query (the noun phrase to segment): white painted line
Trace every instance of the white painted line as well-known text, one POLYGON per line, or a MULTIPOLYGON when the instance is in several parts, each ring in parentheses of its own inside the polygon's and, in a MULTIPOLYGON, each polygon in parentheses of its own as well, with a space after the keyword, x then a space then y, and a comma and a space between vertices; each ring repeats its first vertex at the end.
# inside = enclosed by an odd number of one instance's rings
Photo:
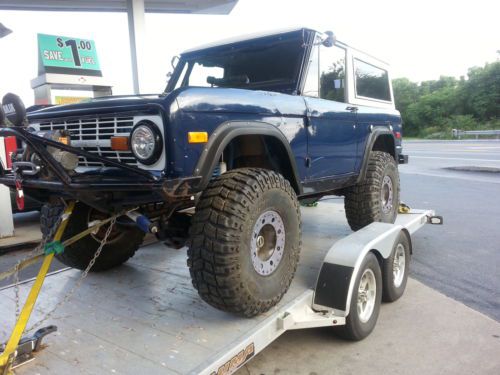
POLYGON ((469 158, 457 158, 441 157, 421 156, 415 156, 410 154, 410 158, 418 158, 431 159, 450 160, 455 160, 481 162, 493 162, 500 163, 500 159, 489 159, 469 158))

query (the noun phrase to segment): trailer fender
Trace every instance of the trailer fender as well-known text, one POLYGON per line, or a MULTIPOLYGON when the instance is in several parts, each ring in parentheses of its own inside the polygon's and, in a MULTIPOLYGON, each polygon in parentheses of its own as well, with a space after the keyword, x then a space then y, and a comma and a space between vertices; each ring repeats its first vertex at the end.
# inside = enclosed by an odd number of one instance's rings
POLYGON ((387 259, 391 254, 394 245, 397 238, 402 230, 410 238, 408 231, 403 225, 375 222, 336 242, 330 249, 325 257, 318 276, 313 302, 313 308, 318 311, 328 311, 333 312, 337 315, 346 317, 349 313, 349 308, 353 292, 354 284, 361 264, 365 256, 370 252, 374 252, 378 259, 387 259))

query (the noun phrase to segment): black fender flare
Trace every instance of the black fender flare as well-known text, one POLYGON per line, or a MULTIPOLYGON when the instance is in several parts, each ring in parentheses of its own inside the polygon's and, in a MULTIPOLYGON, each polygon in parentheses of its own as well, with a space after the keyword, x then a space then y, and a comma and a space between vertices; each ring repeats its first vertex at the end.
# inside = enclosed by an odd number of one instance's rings
POLYGON ((289 181, 296 190, 298 196, 302 193, 302 187, 298 173, 293 152, 292 151, 289 142, 283 133, 275 126, 269 123, 258 121, 227 121, 218 126, 212 133, 197 163, 193 175, 201 177, 197 190, 204 190, 208 184, 214 169, 227 145, 234 139, 239 136, 246 135, 258 135, 274 137, 282 144, 287 153, 294 181, 289 181))
POLYGON ((362 162, 359 175, 357 181, 358 183, 364 180, 366 175, 370 153, 377 140, 380 136, 390 136, 392 139, 393 147, 391 147, 390 153, 395 159, 397 164, 398 160, 397 158, 396 143, 395 138, 393 132, 387 127, 373 127, 373 130, 369 133, 368 138, 366 143, 362 162))

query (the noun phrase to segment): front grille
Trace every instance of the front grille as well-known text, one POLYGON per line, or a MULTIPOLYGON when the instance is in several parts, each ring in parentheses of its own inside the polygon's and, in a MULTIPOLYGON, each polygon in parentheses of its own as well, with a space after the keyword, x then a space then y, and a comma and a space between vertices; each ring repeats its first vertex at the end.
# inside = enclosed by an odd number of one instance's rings
MULTIPOLYGON (((132 130, 133 126, 133 117, 99 117, 78 119, 52 120, 43 121, 39 123, 39 131, 66 130, 71 134, 71 145, 84 150, 112 160, 136 166, 137 162, 131 151, 115 151, 111 149, 111 142, 110 140, 112 136, 128 136, 132 130)), ((99 167, 104 165, 102 163, 79 156, 79 166, 84 167, 99 167)))

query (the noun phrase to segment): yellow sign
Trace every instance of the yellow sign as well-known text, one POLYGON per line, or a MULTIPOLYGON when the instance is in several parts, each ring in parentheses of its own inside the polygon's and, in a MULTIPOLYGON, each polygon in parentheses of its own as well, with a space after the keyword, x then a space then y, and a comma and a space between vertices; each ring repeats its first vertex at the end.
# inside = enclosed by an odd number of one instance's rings
POLYGON ((59 105, 70 104, 80 103, 81 102, 86 101, 90 99, 89 97, 61 96, 55 96, 55 104, 59 105))

